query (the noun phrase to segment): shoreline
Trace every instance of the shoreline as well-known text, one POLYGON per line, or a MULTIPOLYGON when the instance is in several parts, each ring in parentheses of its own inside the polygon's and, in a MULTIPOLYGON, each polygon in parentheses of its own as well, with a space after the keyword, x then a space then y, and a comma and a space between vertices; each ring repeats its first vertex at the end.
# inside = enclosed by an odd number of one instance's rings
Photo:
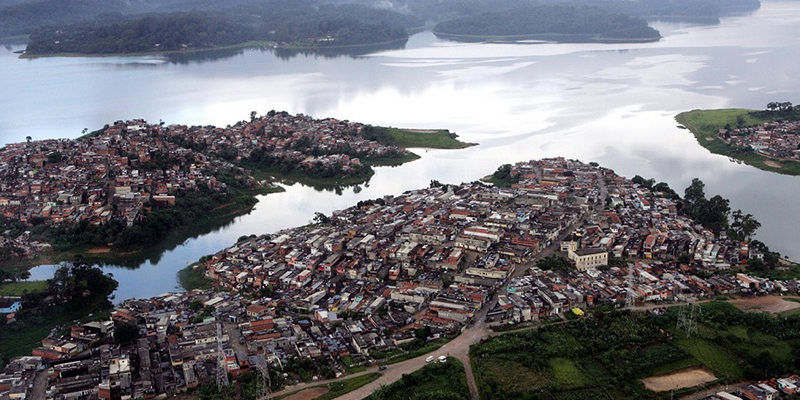
MULTIPOLYGON (((103 247, 103 251, 95 251, 102 247, 91 247, 61 252, 55 251, 45 252, 32 259, 11 261, 3 265, 3 269, 12 270, 28 270, 43 265, 58 264, 62 262, 70 262, 77 256, 81 256, 88 262, 92 264, 118 264, 133 257, 142 256, 147 252, 156 248, 158 244, 127 251, 115 250, 109 247, 103 247)), ((202 219, 191 225, 181 227, 170 231, 161 243, 172 240, 189 238, 193 235, 185 236, 193 230, 209 227, 217 228, 226 224, 225 220, 247 214, 254 208, 258 201, 251 204, 241 203, 236 200, 221 207, 219 212, 202 219)), ((253 190, 245 193, 255 200, 257 196, 285 192, 283 186, 276 189, 268 188, 261 190, 253 190)))
POLYGON ((739 154, 734 152, 732 147, 719 138, 716 132, 727 123, 734 124, 738 116, 746 117, 757 124, 770 121, 748 115, 759 110, 732 108, 725 108, 726 109, 704 110, 696 109, 679 113, 674 118, 679 124, 693 134, 698 144, 713 154, 729 157, 736 162, 741 163, 769 172, 792 176, 800 176, 800 161, 777 159, 753 152, 748 154, 739 154), (697 127, 698 121, 692 121, 692 117, 702 113, 710 112, 720 114, 713 124, 709 122, 707 127, 697 127))
POLYGON ((396 39, 382 42, 344 45, 318 46, 277 45, 269 41, 251 41, 235 44, 223 46, 217 46, 206 48, 161 51, 119 53, 60 53, 30 54, 24 51, 20 54, 18 58, 23 59, 29 59, 59 57, 123 57, 152 56, 163 55, 167 56, 179 54, 190 54, 224 50, 231 50, 255 48, 267 48, 275 50, 315 50, 361 48, 365 47, 386 45, 403 41, 407 41, 408 37, 401 39, 396 39))
MULTIPOLYGON (((13 271, 28 270, 38 266, 54 264, 72 260, 79 255, 92 264, 120 264, 135 258, 144 256, 148 252, 157 249, 160 244, 181 238, 180 242, 189 237, 193 237, 192 231, 204 228, 217 228, 227 223, 229 218, 247 214, 258 202, 256 196, 284 192, 285 188, 278 186, 247 190, 236 193, 233 201, 218 208, 218 212, 192 224, 174 229, 158 244, 125 251, 116 250, 99 246, 78 248, 67 251, 50 251, 42 253, 31 259, 9 261, 4 263, 2 269, 13 271)), ((374 167, 391 167, 403 165, 421 158, 418 154, 409 151, 404 157, 372 159, 364 159, 364 163, 370 167, 369 172, 366 176, 335 178, 315 178, 307 176, 299 170, 286 173, 268 169, 243 165, 252 171, 254 177, 261 180, 268 177, 278 182, 291 185, 300 184, 319 190, 337 190, 342 187, 355 186, 369 181, 375 173, 374 167)), ((468 143, 459 141, 456 134, 446 129, 437 129, 385 128, 389 131, 390 139, 400 141, 397 146, 403 148, 460 149, 476 146, 476 143, 468 143)))
POLYGON ((660 41, 664 36, 644 38, 609 38, 584 34, 535 33, 531 34, 509 35, 482 35, 460 34, 441 32, 433 30, 432 33, 441 39, 465 42, 518 42, 522 40, 535 40, 560 43, 648 43, 660 41), (557 38, 574 38, 578 40, 560 40, 557 38))

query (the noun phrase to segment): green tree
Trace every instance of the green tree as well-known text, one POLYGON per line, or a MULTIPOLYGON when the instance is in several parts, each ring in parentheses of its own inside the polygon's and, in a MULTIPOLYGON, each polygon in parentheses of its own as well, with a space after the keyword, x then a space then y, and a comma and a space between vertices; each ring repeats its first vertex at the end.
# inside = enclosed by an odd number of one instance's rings
POLYGON ((113 336, 115 343, 124 346, 132 343, 138 338, 139 328, 135 324, 123 323, 115 327, 113 336))
POLYGON ((737 210, 732 213, 732 218, 733 220, 730 225, 729 234, 730 237, 737 240, 749 240, 755 232, 761 225, 751 214, 744 215, 741 210, 737 210))
POLYGON ((563 257, 551 255, 547 257, 537 260, 536 267, 545 270, 557 270, 566 271, 570 269, 570 265, 569 260, 563 257))
POLYGON ((685 189, 684 194, 684 209, 686 210, 686 214, 693 216, 698 205, 701 201, 705 200, 705 194, 704 190, 705 184, 698 178, 694 178, 691 183, 690 186, 685 189))

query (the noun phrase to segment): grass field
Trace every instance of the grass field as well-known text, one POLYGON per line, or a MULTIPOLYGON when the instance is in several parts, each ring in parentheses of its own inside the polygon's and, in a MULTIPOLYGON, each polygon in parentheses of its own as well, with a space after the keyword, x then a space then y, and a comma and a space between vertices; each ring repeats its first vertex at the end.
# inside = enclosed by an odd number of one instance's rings
POLYGON ((554 358, 549 360, 555 383, 555 387, 559 390, 569 390, 579 388, 587 385, 590 381, 577 367, 573 361, 565 358, 554 358))
POLYGON ((653 369, 649 371, 648 375, 658 375, 667 374, 676 371, 691 367, 697 367, 702 365, 702 363, 693 357, 680 360, 662 365, 653 369))
POLYGON ((204 275, 204 268, 194 268, 195 264, 191 264, 178 272, 178 281, 182 288, 186 290, 203 289, 201 290, 212 289, 214 281, 204 275))
POLYGON ((540 388, 548 386, 551 382, 552 378, 548 373, 533 371, 519 363, 512 361, 499 360, 495 358, 491 358, 485 361, 481 360, 475 364, 479 365, 478 372, 480 375, 484 375, 484 380, 491 382, 496 382, 497 384, 510 392, 527 391, 534 391, 540 388))
POLYGON ((382 374, 373 372, 367 374, 332 383, 326 385, 330 390, 329 392, 320 396, 315 398, 314 400, 330 400, 355 390, 379 378, 382 374))
POLYGON ((405 148, 422 148, 445 149, 460 149, 472 146, 473 144, 462 142, 455 138, 455 135, 446 130, 417 130, 409 129, 387 128, 387 132, 392 139, 393 145, 405 148))
POLYGON ((19 281, 21 282, 16 282, 0 284, 0 296, 21 296, 25 293, 34 293, 43 292, 47 289, 48 281, 19 281))
POLYGON ((732 355, 709 340, 697 337, 690 337, 676 340, 677 345, 686 351, 714 372, 717 377, 734 380, 741 379, 744 373, 735 356, 732 355))
POLYGON ((763 170, 791 175, 800 175, 800 162, 774 160, 754 153, 738 153, 730 146, 718 137, 717 133, 727 124, 735 127, 738 116, 744 118, 744 126, 751 126, 770 121, 767 119, 755 117, 751 113, 757 110, 741 109, 721 109, 719 110, 695 110, 679 114, 675 117, 678 122, 693 133, 701 146, 706 148, 713 153, 727 156, 763 170), (779 168, 765 163, 767 160, 780 166, 779 168))
POLYGON ((437 363, 429 364, 419 370, 407 375, 403 375, 401 379, 363 399, 365 400, 411 400, 432 399, 469 400, 469 391, 463 365, 451 356, 446 363, 437 363))
POLYGON ((366 370, 366 368, 362 366, 358 365, 354 365, 356 361, 350 356, 345 356, 340 358, 348 374, 358 373, 366 370))

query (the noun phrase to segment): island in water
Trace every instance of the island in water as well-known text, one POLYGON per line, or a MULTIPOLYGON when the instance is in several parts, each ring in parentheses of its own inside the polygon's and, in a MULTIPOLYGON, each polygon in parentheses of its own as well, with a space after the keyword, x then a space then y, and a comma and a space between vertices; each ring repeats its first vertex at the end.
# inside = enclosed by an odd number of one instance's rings
POLYGON ((332 48, 389 43, 408 40, 408 30, 422 28, 425 24, 415 17, 359 5, 315 5, 305 1, 296 2, 269 1, 262 3, 233 6, 223 10, 168 13, 144 15, 112 16, 103 15, 95 19, 54 26, 45 26, 32 32, 24 57, 79 54, 90 55, 115 54, 166 53, 227 48, 265 46, 272 48, 332 48))
POLYGON ((707 110, 695 110, 678 114, 676 120, 695 135, 699 143, 713 153, 727 156, 735 160, 767 171, 790 175, 800 175, 800 109, 793 106, 791 102, 769 102, 765 110, 733 109, 707 110))
POLYGON ((563 42, 623 42, 656 41, 660 39, 660 33, 649 26, 643 19, 610 12, 598 7, 582 6, 553 5, 529 7, 479 14, 442 22, 436 25, 433 31, 437 36, 461 41, 508 40, 524 40, 536 39, 563 42))
POLYGON ((274 180, 329 185, 356 184, 367 180, 374 174, 373 165, 398 165, 420 158, 405 147, 462 148, 471 145, 457 140, 456 135, 445 130, 408 130, 380 127, 334 119, 315 119, 309 116, 271 111, 262 117, 252 112, 249 119, 226 127, 150 124, 142 120, 119 121, 74 140, 56 139, 9 144, 0 151, 0 221, 3 227, 0 258, 4 262, 28 265, 41 262, 38 255, 47 255, 47 261, 56 262, 86 252, 87 257, 107 259, 144 249, 159 242, 170 233, 249 211, 257 201, 254 195, 282 191, 274 180))
POLYGON ((765 390, 751 381, 800 383, 795 373, 800 357, 800 302, 797 276, 784 280, 769 275, 788 264, 752 237, 759 224, 750 216, 729 209, 728 201, 717 195, 707 199, 703 183, 696 178, 681 197, 666 184, 636 176, 629 180, 597 164, 557 157, 502 165, 495 174, 511 186, 496 186, 478 182, 451 184, 432 181, 428 187, 364 201, 329 215, 318 214, 313 224, 266 234, 245 236, 221 251, 202 258, 188 270, 197 277, 185 291, 126 301, 85 321, 68 322, 52 333, 20 340, 16 326, 52 327, 54 321, 42 319, 48 304, 72 304, 114 285, 82 262, 61 268, 52 282, 15 299, 11 322, 0 325, 0 351, 12 357, 4 379, 37 399, 36 390, 70 398, 76 393, 99 393, 100 397, 148 398, 188 393, 200 399, 259 399, 267 392, 277 397, 302 391, 303 398, 330 398, 347 393, 354 399, 425 399, 434 386, 442 399, 570 398, 664 399, 672 390, 684 395, 706 389, 708 384, 727 383, 741 393, 765 390), (45 385, 29 385, 38 375, 45 385), (756 308, 774 315, 741 311, 756 308))

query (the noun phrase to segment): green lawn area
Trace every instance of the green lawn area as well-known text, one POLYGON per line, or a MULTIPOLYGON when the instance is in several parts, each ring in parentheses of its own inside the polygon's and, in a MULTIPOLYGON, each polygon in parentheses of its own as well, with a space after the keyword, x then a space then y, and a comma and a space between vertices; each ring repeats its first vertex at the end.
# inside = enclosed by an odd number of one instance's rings
POLYGON ((736 357, 730 354, 722 348, 710 341, 699 337, 691 337, 675 340, 676 344, 713 371, 717 377, 735 380, 743 378, 744 372, 738 363, 736 357))
POLYGON ((399 380, 385 387, 365 398, 364 400, 415 400, 430 399, 469 400, 469 391, 463 365, 451 356, 446 363, 432 363, 410 374, 405 375, 399 380))
MULTIPOLYGON (((779 313, 778 316, 783 317, 795 316, 800 315, 800 308, 796 308, 791 310, 785 311, 779 313)), ((789 300, 794 300, 792 299, 786 299, 789 300)))
POLYGON ((178 281, 182 288, 186 290, 201 289, 205 290, 213 288, 214 281, 204 275, 204 268, 194 268, 195 264, 193 263, 178 272, 178 281))
POLYGON ((16 282, 0 284, 0 296, 22 296, 25 292, 32 293, 42 292, 46 291, 48 285, 47 281, 19 281, 21 282, 16 282))
POLYGON ((371 166, 398 166, 421 158, 420 156, 412 152, 407 152, 403 157, 397 158, 370 158, 364 159, 365 163, 371 166))
POLYGON ((314 400, 330 400, 355 390, 379 378, 382 374, 373 372, 367 374, 355 377, 332 383, 325 385, 331 388, 329 392, 321 396, 315 398, 314 400))
MULTIPOLYGON (((479 382, 489 382, 503 388, 507 393, 523 393, 536 390, 548 386, 552 380, 552 376, 546 372, 542 371, 534 371, 515 361, 504 360, 493 357, 485 357, 487 358, 473 359, 473 369, 476 375, 476 378, 479 382), (477 379, 478 375, 481 379, 477 379)), ((481 388, 483 394, 487 388, 481 388)))
POLYGON ((366 368, 362 366, 358 365, 353 365, 357 362, 350 356, 345 356, 341 357, 341 361, 347 371, 348 375, 349 374, 357 373, 366 370, 366 368))
POLYGON ((648 372, 647 376, 660 375, 667 374, 676 371, 691 367, 701 366, 703 364, 693 357, 692 357, 661 365, 653 369, 648 372))
POLYGON ((387 128, 387 132, 392 140, 392 144, 399 147, 408 148, 423 148, 446 149, 459 149, 472 146, 472 144, 459 141, 454 134, 450 133, 449 130, 425 130, 409 129, 387 128))
POLYGON ((549 360, 551 369, 555 383, 555 387, 559 390, 567 390, 579 388, 585 386, 590 383, 588 378, 579 370, 573 361, 565 358, 554 358, 549 360))
POLYGON ((675 117, 678 122, 693 133, 701 146, 706 148, 713 153, 723 155, 740 160, 745 163, 767 171, 791 175, 800 175, 800 162, 771 160, 781 166, 779 169, 764 163, 770 159, 754 153, 738 153, 717 136, 718 131, 728 124, 736 128, 737 117, 741 116, 744 120, 744 126, 751 126, 770 121, 769 119, 757 117, 751 114, 757 110, 741 109, 721 109, 717 110, 695 110, 679 114, 675 117))

